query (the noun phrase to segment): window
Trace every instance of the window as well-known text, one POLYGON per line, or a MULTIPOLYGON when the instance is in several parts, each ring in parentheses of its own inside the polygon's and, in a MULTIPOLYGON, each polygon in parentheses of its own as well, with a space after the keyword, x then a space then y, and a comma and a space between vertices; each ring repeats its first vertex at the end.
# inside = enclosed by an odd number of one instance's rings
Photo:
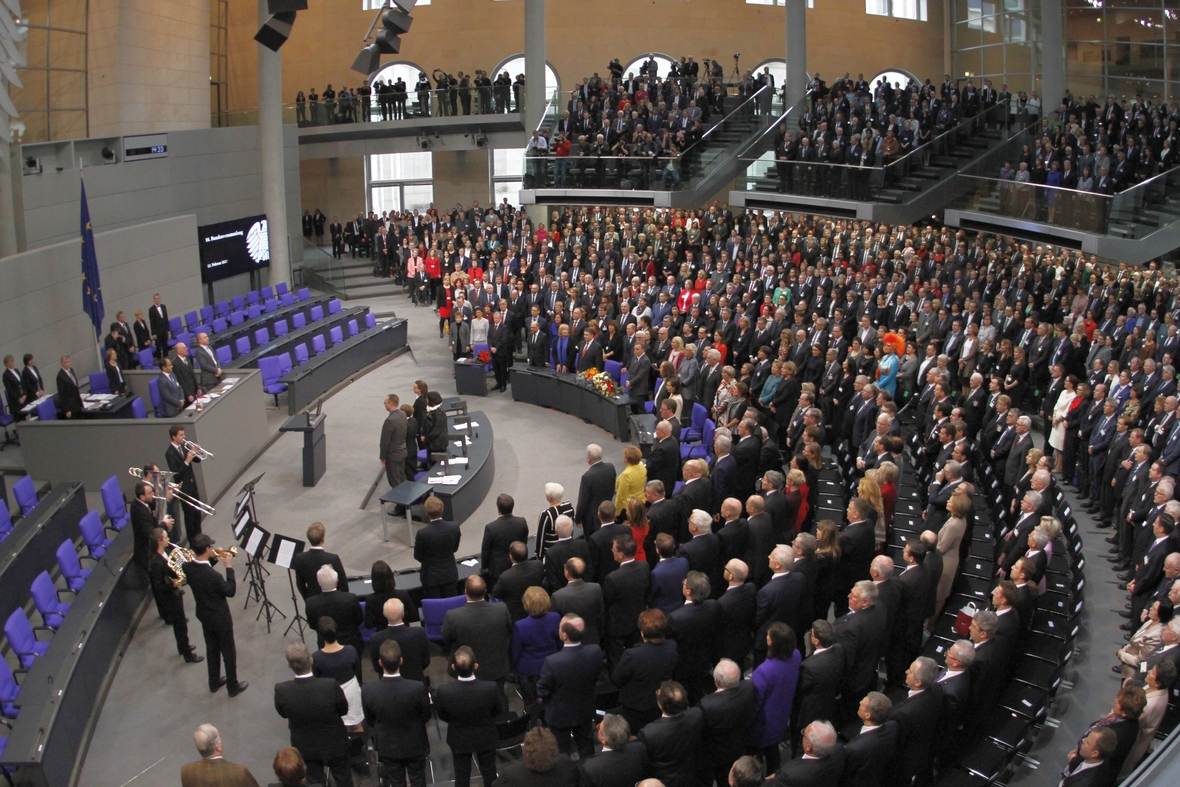
POLYGON ((368 160, 368 174, 371 209, 376 212, 421 209, 428 208, 433 200, 432 167, 432 154, 428 151, 403 153, 371 155, 368 160))
POLYGON ((891 16, 897 18, 918 21, 928 21, 927 10, 927 0, 866 0, 866 14, 881 16, 891 16))
POLYGON ((510 149, 496 149, 492 152, 491 163, 492 196, 493 204, 500 204, 504 198, 508 198, 509 203, 515 206, 519 204, 519 191, 523 188, 524 154, 525 148, 514 148, 510 149))
MULTIPOLYGON (((899 88, 903 90, 908 86, 912 78, 911 75, 904 72, 893 70, 887 70, 878 74, 869 81, 870 86, 875 89, 881 80, 885 80, 896 89, 899 88)), ((920 85, 920 80, 914 80, 919 82, 920 85)))
POLYGON ((637 74, 642 70, 645 63, 650 59, 654 59, 657 67, 657 76, 661 79, 666 78, 673 63, 678 64, 678 61, 665 54, 659 53, 649 53, 640 56, 634 59, 624 67, 623 74, 637 74))
POLYGON ((967 0, 967 28, 981 30, 990 33, 996 33, 996 4, 985 0, 967 0))
POLYGON ((413 90, 413 86, 417 83, 419 74, 425 70, 414 64, 405 62, 391 62, 383 65, 370 79, 370 84, 378 81, 394 83, 399 77, 403 80, 409 90, 413 90))
MULTIPOLYGON (((501 62, 491 74, 493 81, 503 72, 507 72, 514 82, 517 75, 525 72, 525 60, 523 55, 515 55, 501 62)), ((552 98, 560 89, 560 80, 556 72, 547 61, 545 70, 546 74, 546 100, 552 98)))

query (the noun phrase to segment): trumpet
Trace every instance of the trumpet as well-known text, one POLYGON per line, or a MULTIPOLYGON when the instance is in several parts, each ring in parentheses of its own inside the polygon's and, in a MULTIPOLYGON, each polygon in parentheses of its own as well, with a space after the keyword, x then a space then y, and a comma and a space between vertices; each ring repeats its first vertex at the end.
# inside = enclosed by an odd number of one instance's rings
POLYGON ((204 449, 199 445, 194 442, 189 440, 185 440, 182 445, 183 449, 188 452, 193 452, 196 458, 202 460, 210 459, 214 457, 214 454, 204 449))
POLYGON ((238 546, 231 546, 227 549, 217 548, 216 547, 212 548, 212 552, 219 558, 223 560, 227 558, 227 556, 232 558, 237 556, 239 552, 238 546))
POLYGON ((217 513, 214 507, 184 492, 178 484, 168 483, 168 489, 173 496, 200 513, 207 516, 213 516, 217 513))

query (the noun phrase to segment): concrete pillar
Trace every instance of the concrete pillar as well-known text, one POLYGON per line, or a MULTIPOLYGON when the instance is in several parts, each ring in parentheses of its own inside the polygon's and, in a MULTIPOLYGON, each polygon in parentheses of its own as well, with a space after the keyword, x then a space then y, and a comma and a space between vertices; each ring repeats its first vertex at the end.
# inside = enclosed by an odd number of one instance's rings
MULTIPOLYGON (((281 55, 257 43, 258 56, 259 146, 261 161, 263 210, 268 219, 270 254, 270 282, 291 281, 292 272, 288 250, 288 229, 284 158, 282 103, 282 66, 281 55)), ((269 17, 267 0, 259 0, 259 25, 263 24, 269 17)))
MULTIPOLYGON (((18 253, 15 213, 14 187, 12 165, 11 146, 0 137, 0 258, 18 253)), ((0 108, 0 124, 7 128, 10 117, 0 108)), ((0 79, 0 90, 8 90, 7 84, 0 79)))
POLYGON ((525 23, 524 46, 526 91, 524 119, 525 131, 529 134, 539 126, 544 116, 546 73, 546 9, 545 0, 525 0, 525 23))
POLYGON ((789 108, 804 98, 808 81, 806 49, 807 45, 806 26, 807 0, 785 0, 786 90, 786 103, 789 108))
POLYGON ((1063 17, 1061 0, 1042 0, 1041 6, 1042 54, 1042 116, 1047 117, 1058 109, 1064 92, 1065 68, 1063 42, 1063 17))

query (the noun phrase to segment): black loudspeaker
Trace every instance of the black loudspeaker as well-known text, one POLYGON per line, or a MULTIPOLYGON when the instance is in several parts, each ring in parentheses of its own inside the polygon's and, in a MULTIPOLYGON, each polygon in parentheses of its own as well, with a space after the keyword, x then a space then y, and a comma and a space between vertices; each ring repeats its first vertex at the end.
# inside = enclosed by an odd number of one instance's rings
POLYGON ((277 52, 289 37, 296 15, 294 11, 276 14, 271 16, 254 37, 256 41, 273 51, 277 52))
POLYGON ((307 0, 268 0, 268 14, 275 15, 282 13, 304 10, 308 8, 307 0))
POLYGON ((351 68, 367 77, 379 69, 381 52, 377 44, 372 44, 362 49, 358 55, 351 68))

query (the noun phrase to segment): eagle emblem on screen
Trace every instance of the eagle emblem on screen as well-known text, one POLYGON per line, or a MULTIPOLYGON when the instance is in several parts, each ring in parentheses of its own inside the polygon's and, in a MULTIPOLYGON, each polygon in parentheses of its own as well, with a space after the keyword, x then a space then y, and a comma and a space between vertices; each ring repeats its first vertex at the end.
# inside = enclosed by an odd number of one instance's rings
POLYGON ((266 219, 262 219, 251 226, 247 234, 247 250, 250 257, 257 263, 269 262, 269 250, 268 223, 266 219))

